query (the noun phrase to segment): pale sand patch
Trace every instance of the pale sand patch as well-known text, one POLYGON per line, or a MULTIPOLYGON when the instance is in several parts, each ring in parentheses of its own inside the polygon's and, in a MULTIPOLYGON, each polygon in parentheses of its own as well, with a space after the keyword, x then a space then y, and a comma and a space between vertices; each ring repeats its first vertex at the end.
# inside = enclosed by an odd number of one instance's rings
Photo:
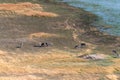
POLYGON ((0 50, 0 56, 4 56, 7 55, 8 52, 0 50))
POLYGON ((34 38, 45 38, 56 37, 60 37, 60 35, 55 34, 51 33, 39 32, 37 33, 33 33, 29 35, 30 40, 31 39, 34 38))
POLYGON ((6 3, 0 4, 0 10, 6 11, 10 11, 17 14, 29 16, 35 16, 42 17, 40 16, 45 17, 57 17, 58 15, 54 13, 50 12, 45 12, 42 7, 42 6, 38 4, 34 4, 29 2, 25 2, 23 3, 19 3, 15 4, 11 3, 6 3))
POLYGON ((118 80, 118 76, 114 74, 110 74, 105 76, 110 80, 118 80))

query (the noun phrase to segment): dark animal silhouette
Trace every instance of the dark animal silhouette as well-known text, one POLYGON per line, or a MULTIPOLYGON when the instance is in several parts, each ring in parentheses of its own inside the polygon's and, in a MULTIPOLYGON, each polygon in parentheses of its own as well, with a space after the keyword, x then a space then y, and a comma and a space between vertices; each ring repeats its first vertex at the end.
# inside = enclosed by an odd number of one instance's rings
POLYGON ((112 53, 114 57, 115 58, 119 57, 119 55, 117 51, 116 50, 112 50, 112 53))
POLYGON ((116 50, 112 50, 113 53, 117 53, 117 51, 116 50))
POLYGON ((80 46, 82 47, 86 47, 86 44, 85 43, 81 43, 80 46))
POLYGON ((78 48, 82 48, 86 47, 86 44, 84 43, 80 43, 80 44, 75 46, 74 48, 77 49, 78 48))
POLYGON ((36 45, 35 43, 34 47, 42 47, 40 45, 36 45))
POLYGON ((34 45, 34 47, 48 47, 49 46, 48 43, 41 43, 37 45, 34 45))
POLYGON ((16 47, 17 48, 22 48, 23 44, 23 42, 19 43, 16 47))
POLYGON ((41 43, 41 47, 45 47, 45 43, 41 43))
POLYGON ((45 43, 47 47, 48 45, 49 47, 48 43, 45 43))

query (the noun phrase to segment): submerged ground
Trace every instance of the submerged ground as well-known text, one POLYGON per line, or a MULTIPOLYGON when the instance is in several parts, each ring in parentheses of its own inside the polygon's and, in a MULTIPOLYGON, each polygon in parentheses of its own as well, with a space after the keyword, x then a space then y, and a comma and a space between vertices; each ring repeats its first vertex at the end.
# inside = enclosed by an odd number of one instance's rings
POLYGON ((10 0, 9 2, 7 1, 1 1, 0 8, 0 64, 0 80, 119 80, 120 78, 120 65, 119 63, 120 59, 118 58, 114 58, 112 54, 113 54, 113 50, 117 51, 118 55, 120 51, 119 37, 111 36, 106 33, 99 32, 96 28, 96 27, 92 25, 95 20, 97 20, 97 16, 94 15, 81 9, 76 8, 68 6, 67 4, 61 3, 57 3, 53 1, 46 1, 40 0, 42 1, 35 0, 28 2, 24 1, 20 3, 17 3, 21 1, 17 0, 10 0), (87 59, 80 58, 79 56, 83 55, 86 54, 95 54, 99 55, 99 54, 103 55, 101 60, 87 59), (82 48, 73 48, 77 45, 82 43, 86 43, 86 47, 82 48), (50 44, 46 47, 36 47, 34 46, 38 45, 42 43, 46 43, 50 44))

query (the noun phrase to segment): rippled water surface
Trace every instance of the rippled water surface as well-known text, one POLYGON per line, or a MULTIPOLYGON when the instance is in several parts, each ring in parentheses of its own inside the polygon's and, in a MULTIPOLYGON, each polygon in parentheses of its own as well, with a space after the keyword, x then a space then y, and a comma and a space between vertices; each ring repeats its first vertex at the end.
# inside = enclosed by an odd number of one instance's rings
POLYGON ((103 30, 113 35, 115 35, 120 36, 120 0, 63 0, 63 1, 68 3, 69 4, 73 6, 82 8, 86 10, 87 11, 89 11, 99 16, 100 18, 100 20, 98 24, 102 25, 106 24, 107 25, 113 26, 111 28, 105 29, 103 30))

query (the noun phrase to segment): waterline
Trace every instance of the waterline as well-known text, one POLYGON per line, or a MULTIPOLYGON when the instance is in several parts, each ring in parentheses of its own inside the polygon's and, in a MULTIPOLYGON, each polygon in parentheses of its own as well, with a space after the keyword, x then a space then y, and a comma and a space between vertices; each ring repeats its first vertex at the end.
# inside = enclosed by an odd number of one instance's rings
POLYGON ((66 2, 70 5, 76 7, 82 8, 87 11, 89 11, 96 15, 100 17, 98 24, 103 25, 107 25, 112 27, 105 29, 107 28, 103 29, 105 28, 101 29, 101 30, 106 32, 112 35, 120 36, 120 3, 119 5, 120 1, 118 0, 63 0, 63 2, 66 2))

